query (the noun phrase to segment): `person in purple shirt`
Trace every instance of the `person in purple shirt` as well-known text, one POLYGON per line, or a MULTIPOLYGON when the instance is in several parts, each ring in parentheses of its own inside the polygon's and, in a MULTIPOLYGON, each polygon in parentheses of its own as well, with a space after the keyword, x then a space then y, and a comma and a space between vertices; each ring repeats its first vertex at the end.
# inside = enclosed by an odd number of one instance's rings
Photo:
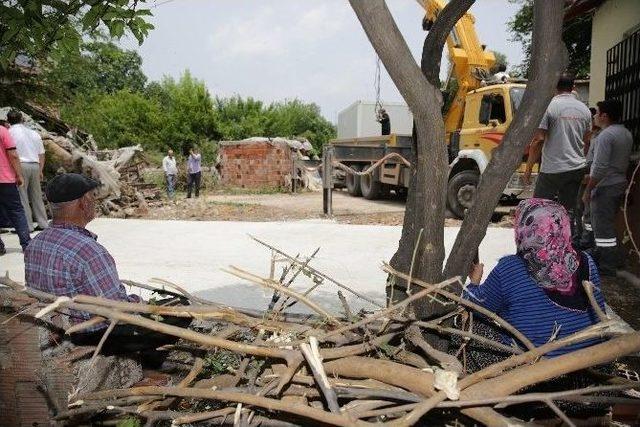
MULTIPOLYGON (((46 195, 51 207, 53 219, 50 226, 35 237, 25 249, 25 275, 27 287, 59 296, 73 297, 82 294, 120 301, 141 302, 137 295, 128 295, 118 276, 115 261, 106 248, 97 242, 97 236, 84 227, 95 218, 96 189, 101 185, 98 181, 80 174, 66 173, 57 176, 50 181, 46 189, 46 195)), ((172 337, 130 325, 118 324, 111 332, 103 347, 103 354, 120 354, 151 350, 163 345, 176 342, 178 337, 172 337)), ((71 335, 71 341, 78 345, 96 345, 100 340, 106 327, 105 322, 89 327, 78 333, 71 335)), ((93 316, 88 312, 71 311, 69 315, 71 323, 77 324, 88 320, 93 316)), ((163 322, 184 327, 189 325, 191 319, 184 319, 165 317, 163 322)), ((162 357, 154 362, 161 362, 162 357)))
POLYGON ((198 198, 199 197, 199 193, 201 181, 201 155, 197 147, 193 147, 190 151, 187 163, 188 180, 187 187, 187 198, 191 198, 192 191, 195 187, 195 197, 198 198))

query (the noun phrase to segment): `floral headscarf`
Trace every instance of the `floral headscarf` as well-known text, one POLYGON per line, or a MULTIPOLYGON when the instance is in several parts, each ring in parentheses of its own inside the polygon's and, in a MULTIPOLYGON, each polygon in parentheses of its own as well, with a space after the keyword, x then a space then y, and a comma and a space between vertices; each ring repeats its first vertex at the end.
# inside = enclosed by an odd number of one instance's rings
POLYGON ((579 266, 579 257, 571 243, 571 232, 569 218, 565 209, 559 204, 551 200, 532 198, 521 202, 516 210, 515 219, 515 238, 518 255, 524 259, 527 269, 539 286, 546 290, 559 292, 563 294, 573 294, 577 282, 573 278, 579 266))

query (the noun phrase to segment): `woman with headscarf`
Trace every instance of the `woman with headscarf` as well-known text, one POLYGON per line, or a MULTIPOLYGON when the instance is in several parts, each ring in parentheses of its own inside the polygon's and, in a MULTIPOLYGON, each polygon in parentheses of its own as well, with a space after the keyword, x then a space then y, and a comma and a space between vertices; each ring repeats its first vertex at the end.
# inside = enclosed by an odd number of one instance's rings
MULTIPOLYGON (((558 339, 568 336, 598 322, 597 314, 591 306, 582 284, 586 279, 594 284, 594 296, 600 308, 604 311, 604 298, 600 288, 600 279, 596 265, 588 254, 574 250, 571 241, 570 218, 560 204, 550 200, 533 198, 521 202, 516 211, 514 229, 517 254, 502 258, 483 283, 479 284, 482 277, 482 264, 475 264, 470 275, 471 284, 465 289, 465 297, 499 315, 522 333, 537 347, 549 342, 554 337, 558 339)), ((597 343, 599 339, 592 339, 548 353, 546 357, 554 357, 597 343)), ((503 341, 509 344, 512 338, 503 334, 503 341)))

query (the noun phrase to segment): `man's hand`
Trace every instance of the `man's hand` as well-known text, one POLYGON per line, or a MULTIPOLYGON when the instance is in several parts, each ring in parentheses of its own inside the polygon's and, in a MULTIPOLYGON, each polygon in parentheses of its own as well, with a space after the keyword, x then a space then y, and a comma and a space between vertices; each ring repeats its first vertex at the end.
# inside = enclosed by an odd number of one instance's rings
POLYGON ((582 196, 582 201, 585 206, 589 204, 591 199, 591 190, 587 188, 584 192, 582 196))
POLYGON ((484 264, 480 263, 477 264, 473 263, 471 269, 469 273, 469 276, 471 283, 476 284, 480 284, 481 280, 482 280, 484 264))
POLYGON ((531 185, 531 170, 529 170, 527 169, 524 173, 522 179, 525 186, 527 186, 531 185))
POLYGON ((21 187, 23 184, 24 183, 23 178, 21 174, 17 174, 16 177, 16 185, 19 187, 21 187))
POLYGON ((40 182, 44 181, 44 176, 43 171, 40 171, 39 176, 39 178, 40 182))

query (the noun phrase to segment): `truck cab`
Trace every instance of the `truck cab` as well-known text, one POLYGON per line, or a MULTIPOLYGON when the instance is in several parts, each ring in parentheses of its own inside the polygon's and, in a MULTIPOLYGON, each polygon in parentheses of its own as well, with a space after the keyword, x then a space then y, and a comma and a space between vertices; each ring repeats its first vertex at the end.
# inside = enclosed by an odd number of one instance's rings
MULTIPOLYGON (((450 169, 447 200, 450 209, 455 215, 460 216, 464 215, 464 210, 470 207, 475 196, 475 191, 480 175, 485 169, 491 157, 492 151, 501 143, 506 131, 511 123, 523 97, 526 85, 516 83, 508 83, 485 86, 469 92, 465 98, 463 119, 460 130, 448 134, 450 163, 450 169)), ((522 181, 523 166, 521 166, 512 178, 503 194, 503 198, 513 198, 522 193, 525 187, 522 181)), ((526 160, 526 153, 523 153, 523 161, 526 160)))

